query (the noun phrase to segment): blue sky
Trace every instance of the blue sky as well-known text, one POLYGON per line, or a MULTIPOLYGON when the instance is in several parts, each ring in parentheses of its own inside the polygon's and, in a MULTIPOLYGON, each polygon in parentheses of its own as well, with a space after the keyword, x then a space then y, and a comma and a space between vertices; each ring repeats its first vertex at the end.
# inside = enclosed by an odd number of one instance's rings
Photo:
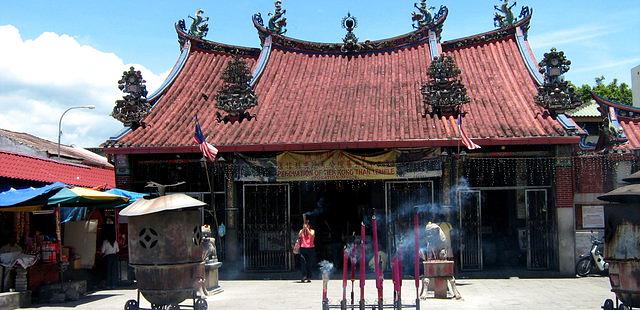
MULTIPOLYGON (((0 117, 0 127, 20 131, 29 131, 48 138, 55 138, 57 120, 51 122, 47 117, 72 104, 99 101, 96 111, 77 111, 78 115, 87 117, 92 113, 108 114, 117 96, 116 82, 127 65, 134 64, 142 68, 152 92, 176 60, 179 52, 173 24, 179 19, 187 18, 197 8, 202 8, 211 19, 208 39, 225 43, 258 47, 259 41, 250 16, 257 11, 265 15, 273 9, 273 2, 268 0, 202 1, 183 0, 175 1, 112 0, 106 1, 68 0, 62 1, 24 0, 20 1, 5 1, 0 7, 0 37, 5 47, 0 46, 0 59, 5 58, 4 68, 0 62, 0 107, 5 109, 9 103, 16 110, 23 99, 28 108, 46 107, 47 112, 40 116, 26 112, 0 117), (29 117, 31 122, 42 122, 42 128, 28 128, 20 117, 29 117), (25 56, 31 52, 43 62, 38 66, 32 65, 25 56), (19 48, 7 46, 6 41, 14 42, 19 48), (43 77, 41 83, 34 83, 42 76, 50 76, 50 81, 43 77), (62 84, 60 89, 51 84, 62 84), (25 71, 21 67, 32 66, 25 71), (31 75, 22 72, 32 70, 31 75)), ((613 78, 630 83, 630 69, 640 63, 640 0, 605 1, 588 0, 536 1, 518 1, 517 14, 523 4, 534 9, 529 39, 537 58, 554 46, 564 51, 573 64, 567 78, 577 84, 592 83, 596 76, 604 75, 609 81, 613 78)), ((414 1, 327 0, 323 1, 283 0, 288 21, 287 36, 313 41, 338 42, 345 35, 339 21, 348 11, 358 18, 359 26, 355 32, 360 39, 381 39, 412 31, 410 16, 414 1)), ((443 30, 443 39, 447 40, 493 30, 493 6, 499 1, 450 0, 446 1, 428 1, 433 6, 447 5, 450 13, 443 30)), ((114 121, 100 119, 101 127, 92 129, 71 116, 64 141, 86 146, 97 144, 119 128, 114 121)), ((97 115, 91 122, 98 121, 97 115)))

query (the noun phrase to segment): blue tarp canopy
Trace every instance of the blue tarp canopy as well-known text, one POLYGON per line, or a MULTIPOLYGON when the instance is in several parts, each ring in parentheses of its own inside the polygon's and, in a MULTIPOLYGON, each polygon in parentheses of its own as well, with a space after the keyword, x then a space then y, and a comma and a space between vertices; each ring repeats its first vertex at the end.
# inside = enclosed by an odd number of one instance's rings
POLYGON ((129 199, 128 203, 118 206, 119 207, 124 207, 130 204, 143 197, 149 195, 147 194, 141 193, 124 190, 116 188, 111 189, 105 192, 117 195, 126 197, 129 199))
POLYGON ((12 189, 0 193, 0 208, 23 206, 31 206, 47 204, 48 198, 54 195, 66 186, 64 183, 58 182, 38 188, 12 189))

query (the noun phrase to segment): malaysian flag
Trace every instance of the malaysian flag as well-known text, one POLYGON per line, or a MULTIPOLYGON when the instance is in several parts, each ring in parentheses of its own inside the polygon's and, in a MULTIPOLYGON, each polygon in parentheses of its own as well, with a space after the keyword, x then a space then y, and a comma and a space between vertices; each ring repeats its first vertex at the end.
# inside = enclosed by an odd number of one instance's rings
POLYGON ((196 121, 194 139, 199 146, 205 158, 211 161, 215 161, 218 150, 214 146, 207 142, 206 143, 206 138, 203 133, 200 125, 196 115, 196 121))
POLYGON ((463 144, 464 144, 466 148, 470 150, 477 149, 481 148, 481 147, 473 142, 466 134, 462 126, 462 119, 463 117, 461 113, 457 119, 457 123, 461 138, 463 144))

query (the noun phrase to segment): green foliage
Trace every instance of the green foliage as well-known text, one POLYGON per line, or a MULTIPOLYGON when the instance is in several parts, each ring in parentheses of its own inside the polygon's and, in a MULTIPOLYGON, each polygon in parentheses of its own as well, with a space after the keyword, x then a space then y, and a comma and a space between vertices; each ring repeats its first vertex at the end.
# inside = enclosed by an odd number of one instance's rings
POLYGON ((605 84, 605 79, 604 75, 599 77, 595 78, 595 86, 585 84, 579 87, 576 87, 576 91, 583 102, 588 102, 592 99, 591 92, 594 92, 598 95, 611 101, 627 105, 632 105, 632 89, 625 83, 618 84, 618 80, 614 79, 609 84, 605 84))

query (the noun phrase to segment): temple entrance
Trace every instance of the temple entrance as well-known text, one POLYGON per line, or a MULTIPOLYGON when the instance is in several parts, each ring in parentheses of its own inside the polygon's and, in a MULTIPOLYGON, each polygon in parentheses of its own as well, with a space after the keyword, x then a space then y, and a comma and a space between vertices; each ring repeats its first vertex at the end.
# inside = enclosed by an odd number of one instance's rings
POLYGON ((546 270, 550 268, 550 262, 554 249, 551 242, 553 231, 547 201, 548 189, 500 188, 484 188, 460 191, 458 195, 460 227, 460 258, 461 270, 465 271, 484 270, 546 270))
POLYGON ((290 242, 290 203, 289 199, 290 191, 288 184, 244 184, 243 189, 243 199, 244 203, 243 226, 245 234, 244 239, 244 268, 248 271, 286 271, 291 270, 291 252, 289 246, 290 242))
POLYGON ((484 269, 517 269, 526 267, 526 243, 522 242, 519 237, 526 237, 526 214, 518 214, 517 194, 517 190, 486 190, 482 192, 482 218, 481 222, 482 246, 482 259, 484 269))
MULTIPOLYGON (((333 262, 336 267, 341 267, 341 252, 344 244, 352 242, 354 236, 359 236, 361 223, 365 217, 370 218, 374 211, 382 217, 379 221, 381 248, 384 248, 384 234, 386 230, 384 223, 384 183, 380 181, 318 181, 316 182, 298 182, 292 183, 292 238, 295 238, 298 231, 302 225, 302 215, 306 214, 316 232, 316 252, 318 261, 325 260, 333 262)), ((371 228, 367 227, 367 237, 371 236, 371 228)))
MULTIPOLYGON (((393 249, 398 248, 401 242, 405 245, 413 242, 413 228, 412 221, 415 207, 419 206, 422 213, 435 213, 442 210, 433 210, 434 206, 434 181, 426 180, 415 181, 390 181, 385 183, 386 211, 389 228, 387 232, 387 247, 393 249)), ((424 223, 420 227, 420 234, 424 229, 424 223)), ((406 259, 413 259, 409 257, 406 259)))

